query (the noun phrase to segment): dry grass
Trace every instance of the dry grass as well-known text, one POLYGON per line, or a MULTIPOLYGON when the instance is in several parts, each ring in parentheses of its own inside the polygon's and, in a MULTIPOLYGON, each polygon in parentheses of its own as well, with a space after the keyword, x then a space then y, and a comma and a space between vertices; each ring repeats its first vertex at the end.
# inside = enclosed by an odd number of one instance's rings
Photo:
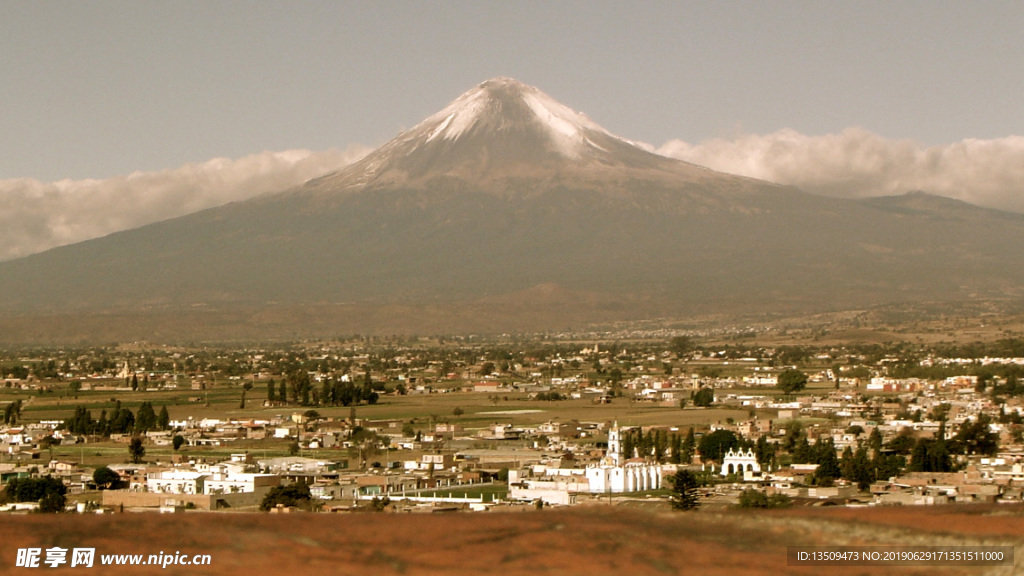
MULTIPOLYGON (((443 575, 492 573, 581 575, 662 574, 818 574, 822 569, 786 566, 786 545, 899 544, 909 535, 928 535, 927 526, 941 519, 946 534, 967 540, 980 533, 1003 535, 997 543, 1020 540, 1020 516, 996 516, 967 508, 854 510, 818 509, 763 513, 673 513, 594 506, 564 510, 446 515, 388 514, 325 515, 189 514, 180 515, 130 514, 104 516, 10 517, 0 527, 0 552, 6 560, 0 567, 0 573, 9 570, 18 547, 95 547, 98 554, 155 554, 161 551, 212 555, 212 566, 188 568, 188 574, 293 574, 297 573, 443 575)), ((857 574, 981 574, 978 568, 861 568, 857 574)), ((120 573, 143 574, 166 572, 154 567, 121 568, 120 573)))

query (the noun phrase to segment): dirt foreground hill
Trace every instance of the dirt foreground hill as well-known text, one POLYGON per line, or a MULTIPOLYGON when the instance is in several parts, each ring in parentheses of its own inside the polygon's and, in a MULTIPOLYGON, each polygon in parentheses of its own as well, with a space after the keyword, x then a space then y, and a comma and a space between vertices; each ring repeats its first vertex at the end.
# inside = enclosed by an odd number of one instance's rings
POLYGON ((39 516, 7 516, 0 526, 0 573, 27 573, 15 565, 18 548, 50 548, 96 548, 94 568, 40 566, 39 571, 66 573, 270 575, 279 574, 471 575, 480 574, 526 575, 761 574, 1015 574, 1015 567, 941 567, 927 566, 831 568, 787 565, 787 546, 832 545, 1014 545, 1019 556, 1024 548, 1024 508, 1018 506, 933 508, 805 509, 764 512, 680 513, 597 506, 577 509, 467 514, 183 514, 173 515, 139 514, 39 516), (181 556, 210 555, 209 566, 100 566, 101 554, 160 554, 181 556))

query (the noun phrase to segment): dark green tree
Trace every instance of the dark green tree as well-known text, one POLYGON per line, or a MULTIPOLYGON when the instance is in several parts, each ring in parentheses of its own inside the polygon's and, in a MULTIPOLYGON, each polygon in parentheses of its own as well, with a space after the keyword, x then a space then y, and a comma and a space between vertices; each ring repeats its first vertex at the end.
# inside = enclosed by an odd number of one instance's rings
POLYGON ((704 387, 694 394, 693 399, 693 405, 700 407, 708 407, 712 405, 714 401, 714 390, 709 387, 704 387))
POLYGON ((877 452, 881 450, 883 443, 883 439, 881 434, 877 426, 874 427, 869 435, 867 444, 869 449, 875 452, 877 452))
POLYGON ((141 463, 146 451, 141 437, 135 436, 130 439, 128 450, 132 463, 141 463))
POLYGON ((260 510, 267 511, 278 506, 308 508, 311 502, 312 496, 308 485, 302 482, 283 486, 278 486, 271 488, 262 501, 260 505, 260 510))
POLYGON ((682 436, 676 433, 672 433, 669 441, 670 463, 677 464, 683 463, 682 456, 682 449, 683 443, 682 436))
POLYGON ((951 443, 951 450, 956 453, 970 455, 981 455, 994 456, 999 452, 999 438, 998 434, 990 430, 990 417, 982 412, 974 421, 969 420, 960 425, 958 432, 951 443))
POLYGON ((54 493, 47 493, 39 502, 38 512, 43 513, 60 513, 65 511, 66 505, 66 497, 64 494, 54 493))
POLYGON ((63 511, 66 501, 67 488, 60 479, 49 476, 38 478, 13 478, 9 480, 4 491, 5 500, 11 502, 39 502, 39 512, 55 513, 63 511))
POLYGON ((767 470, 774 467, 776 460, 776 444, 768 442, 767 435, 760 435, 755 445, 754 452, 758 462, 762 469, 767 470))
POLYGON ((100 490, 109 489, 118 489, 122 483, 120 475, 109 467, 105 466, 101 466, 94 471, 93 476, 93 481, 100 490))
POLYGON ((914 448, 917 442, 913 430, 908 427, 902 427, 895 437, 886 446, 895 453, 901 455, 909 455, 914 448))
POLYGON ((854 453, 850 480, 857 484, 859 490, 863 491, 867 490, 872 482, 876 480, 876 471, 868 455, 868 450, 866 446, 861 446, 854 453))
POLYGON ((696 441, 693 428, 692 427, 688 429, 687 433, 682 442, 681 449, 681 459, 682 463, 690 463, 696 449, 696 441))
POLYGON ((140 406, 137 412, 134 429, 136 433, 144 433, 150 430, 157 428, 157 416, 150 402, 143 402, 140 406))
POLYGON ((816 484, 820 486, 833 486, 835 479, 840 477, 842 472, 839 461, 835 452, 835 447, 831 439, 819 439, 814 446, 814 450, 817 466, 814 473, 814 479, 816 484))
POLYGON ((167 430, 170 426, 170 418, 168 410, 166 406, 167 405, 163 405, 157 417, 157 425, 159 429, 163 430, 167 430))
POLYGON ((172 446, 175 451, 178 451, 185 442, 185 438, 178 434, 175 434, 172 438, 172 446))
POLYGON ((673 509, 686 511, 695 509, 699 507, 700 503, 698 490, 699 484, 698 480, 694 473, 688 470, 680 470, 672 477, 670 501, 673 509))
POLYGON ((737 435, 732 431, 721 429, 710 433, 702 437, 698 445, 698 449, 703 460, 708 460, 721 461, 729 450, 738 448, 740 443, 737 435))
POLYGON ((805 388, 808 380, 807 375, 802 371, 795 369, 788 369, 779 374, 778 379, 778 388, 786 394, 793 394, 805 388))
POLYGON ((671 348, 678 358, 682 359, 686 357, 693 351, 694 345, 692 339, 684 335, 673 337, 670 343, 671 348))
POLYGON ((763 509, 780 508, 784 508, 788 507, 792 504, 792 500, 785 494, 774 494, 770 496, 763 492, 753 488, 741 491, 737 505, 741 508, 759 508, 763 509))

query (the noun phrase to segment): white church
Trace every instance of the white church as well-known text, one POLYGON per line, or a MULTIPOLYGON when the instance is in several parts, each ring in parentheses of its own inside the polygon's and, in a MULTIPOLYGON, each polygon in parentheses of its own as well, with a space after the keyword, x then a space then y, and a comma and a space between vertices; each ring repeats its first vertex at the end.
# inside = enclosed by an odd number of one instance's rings
POLYGON ((745 479, 761 474, 761 468, 752 449, 749 449, 745 452, 740 449, 734 450, 730 448, 725 455, 720 472, 720 476, 728 476, 734 474, 742 475, 745 479))
POLYGON ((660 465, 648 462, 639 458, 627 461, 623 460, 620 436, 620 432, 617 423, 609 430, 608 447, 605 456, 599 464, 590 465, 586 469, 585 475, 589 483, 591 493, 626 493, 657 489, 662 487, 662 477, 660 465))
POLYGON ((609 430, 608 450, 600 462, 583 468, 550 468, 542 465, 534 466, 533 475, 524 478, 519 470, 509 470, 510 498, 514 500, 541 500, 549 504, 569 505, 575 503, 577 494, 619 494, 662 488, 662 471, 660 465, 640 458, 623 460, 620 433, 617 423, 609 430))

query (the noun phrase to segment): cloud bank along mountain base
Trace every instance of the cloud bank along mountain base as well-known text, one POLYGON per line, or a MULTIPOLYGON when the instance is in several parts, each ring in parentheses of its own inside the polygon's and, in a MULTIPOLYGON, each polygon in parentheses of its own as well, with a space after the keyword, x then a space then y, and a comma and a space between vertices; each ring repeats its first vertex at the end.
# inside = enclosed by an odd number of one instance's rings
POLYGON ((70 244, 267 193, 287 189, 330 171, 347 165, 365 155, 371 149, 354 145, 343 150, 333 149, 324 151, 294 150, 254 154, 238 159, 217 158, 205 162, 188 164, 178 168, 154 172, 142 172, 105 179, 65 180, 49 183, 27 178, 0 180, 0 260, 9 260, 58 246, 70 244))
MULTIPOLYGON (((888 139, 861 128, 849 128, 837 134, 812 136, 785 129, 768 135, 744 135, 692 144, 674 139, 658 147, 645 146, 657 153, 721 171, 795 186, 815 194, 853 198, 893 195, 920 190, 986 207, 1024 213, 1024 135, 989 140, 967 139, 951 144, 927 147, 909 140, 888 139)), ((371 148, 354 144, 343 150, 263 152, 235 160, 220 158, 157 172, 142 172, 107 179, 65 180, 49 183, 27 178, 0 180, 0 262, 127 229, 291 187, 361 159, 371 148)))
POLYGON ((909 140, 891 140, 860 128, 849 128, 837 134, 810 136, 785 129, 768 135, 746 135, 731 139, 717 139, 695 144, 673 139, 656 149, 658 153, 721 171, 795 186, 809 192, 823 195, 856 198, 902 194, 911 191, 921 191, 957 199, 981 206, 1024 213, 1024 136, 1013 136, 989 140, 967 139, 951 144, 926 147, 909 140))

